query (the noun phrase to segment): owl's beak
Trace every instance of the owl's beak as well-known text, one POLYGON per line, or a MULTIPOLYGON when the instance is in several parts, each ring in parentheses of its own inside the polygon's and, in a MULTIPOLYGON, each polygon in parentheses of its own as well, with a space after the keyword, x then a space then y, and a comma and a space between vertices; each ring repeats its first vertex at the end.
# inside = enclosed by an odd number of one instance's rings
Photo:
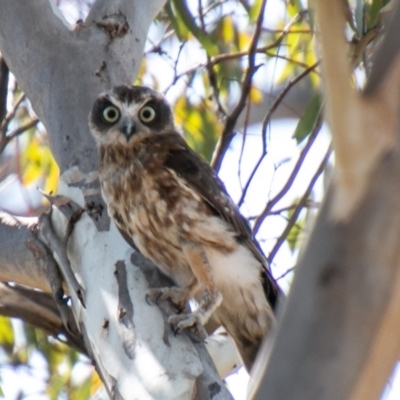
POLYGON ((130 119, 128 119, 124 121, 122 129, 122 132, 127 139, 128 140, 131 138, 134 133, 136 133, 136 125, 134 121, 130 119))

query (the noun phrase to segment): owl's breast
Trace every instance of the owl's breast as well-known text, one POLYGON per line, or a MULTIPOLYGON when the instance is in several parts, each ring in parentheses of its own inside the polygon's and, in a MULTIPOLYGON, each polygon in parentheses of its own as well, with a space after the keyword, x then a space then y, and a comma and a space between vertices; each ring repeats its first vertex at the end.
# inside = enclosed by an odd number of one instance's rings
POLYGON ((191 278, 191 273, 181 249, 182 239, 182 225, 188 222, 184 215, 191 208, 192 219, 199 205, 192 197, 181 188, 179 183, 169 171, 161 169, 157 171, 145 168, 137 162, 131 164, 128 168, 116 170, 112 173, 101 173, 101 185, 106 198, 109 213, 118 227, 130 236, 142 254, 155 263, 166 274, 173 278, 179 284, 183 284, 191 278))

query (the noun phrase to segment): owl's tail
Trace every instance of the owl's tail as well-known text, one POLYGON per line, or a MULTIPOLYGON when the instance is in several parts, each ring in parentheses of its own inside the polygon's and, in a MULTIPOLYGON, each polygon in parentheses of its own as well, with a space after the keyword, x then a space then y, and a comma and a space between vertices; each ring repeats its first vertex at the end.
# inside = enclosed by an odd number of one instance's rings
POLYGON ((274 317, 272 309, 266 299, 261 287, 254 291, 248 289, 236 291, 231 287, 230 293, 222 293, 223 297, 223 302, 215 312, 213 316, 221 325, 223 325, 234 341, 245 366, 249 373, 255 360, 259 349, 263 340, 269 333, 274 321, 274 317))
POLYGON ((254 362, 259 348, 263 340, 268 334, 274 322, 274 316, 272 308, 277 301, 278 289, 272 278, 263 269, 261 261, 257 259, 247 245, 240 244, 231 252, 223 252, 218 249, 205 249, 212 269, 212 275, 215 286, 222 296, 222 302, 213 314, 213 318, 224 327, 234 340, 245 365, 249 372, 254 362))

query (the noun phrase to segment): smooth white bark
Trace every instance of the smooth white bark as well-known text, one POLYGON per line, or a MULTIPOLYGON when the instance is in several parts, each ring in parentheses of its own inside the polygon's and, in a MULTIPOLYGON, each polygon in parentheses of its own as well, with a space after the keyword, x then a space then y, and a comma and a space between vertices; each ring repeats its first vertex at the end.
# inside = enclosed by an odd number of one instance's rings
MULTIPOLYGON (((109 394, 114 398, 131 399, 191 399, 196 393, 199 399, 225 399, 230 397, 216 373, 202 345, 193 345, 185 335, 174 336, 159 308, 146 304, 145 297, 148 281, 140 268, 131 262, 136 259, 133 250, 125 243, 109 220, 96 178, 97 152, 87 125, 87 117, 93 101, 98 94, 118 84, 130 84, 134 80, 140 64, 148 27, 165 0, 117 0, 113 1, 97 0, 85 21, 70 30, 47 0, 28 2, 24 0, 0 0, 0 49, 7 63, 31 101, 34 109, 47 129, 53 154, 60 168, 60 193, 70 198, 87 210, 76 224, 68 244, 68 256, 84 290, 85 309, 76 297, 74 290, 70 290, 73 309, 89 354, 95 364, 109 394)), ((52 216, 54 227, 60 237, 65 232, 65 217, 55 209, 52 216)))

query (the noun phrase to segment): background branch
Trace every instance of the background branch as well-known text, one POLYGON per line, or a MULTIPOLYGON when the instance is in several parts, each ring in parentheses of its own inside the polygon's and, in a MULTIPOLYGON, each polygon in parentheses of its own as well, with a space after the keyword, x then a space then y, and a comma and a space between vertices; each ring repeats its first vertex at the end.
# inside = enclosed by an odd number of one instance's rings
POLYGON ((218 172, 221 166, 224 155, 234 135, 234 129, 237 123, 237 121, 245 106, 251 89, 253 75, 256 71, 255 60, 258 41, 262 30, 262 23, 263 23, 266 0, 263 0, 261 4, 260 11, 257 21, 256 26, 250 45, 248 53, 248 67, 242 83, 241 94, 238 102, 232 112, 227 116, 221 136, 217 144, 211 163, 214 169, 218 172))
POLYGON ((17 218, 5 213, 0 213, 0 281, 14 282, 19 284, 36 288, 49 292, 50 288, 45 275, 46 269, 42 258, 34 253, 29 247, 29 242, 37 240, 34 230, 37 223, 37 218, 31 218, 25 219, 17 218))

